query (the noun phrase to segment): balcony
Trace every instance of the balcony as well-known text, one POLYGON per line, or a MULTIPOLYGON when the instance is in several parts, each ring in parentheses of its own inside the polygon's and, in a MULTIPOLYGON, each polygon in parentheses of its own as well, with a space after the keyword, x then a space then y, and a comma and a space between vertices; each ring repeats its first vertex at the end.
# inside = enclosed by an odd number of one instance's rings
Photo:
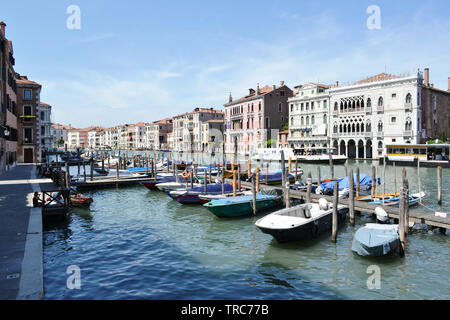
POLYGON ((372 132, 365 132, 364 135, 364 137, 368 139, 372 139, 373 135, 372 132))
POLYGON ((403 137, 413 137, 413 133, 412 130, 404 130, 403 133, 403 137))
POLYGON ((332 133, 331 136, 333 138, 337 138, 335 139, 339 138, 339 133, 332 133))
POLYGON ((371 114, 372 112, 372 108, 370 107, 366 107, 365 110, 366 115, 367 114, 371 114))
POLYGON ((34 121, 35 119, 36 121, 36 116, 28 115, 24 115, 19 117, 23 123, 30 123, 34 121))
POLYGON ((377 106, 376 109, 377 113, 384 112, 384 106, 377 106))
POLYGON ((376 131, 376 135, 377 139, 383 139, 384 137, 384 132, 382 132, 378 131, 377 133, 376 131))
POLYGON ((407 110, 411 110, 412 112, 412 103, 405 103, 404 107, 406 111, 407 110))
POLYGON ((333 110, 332 113, 333 118, 334 117, 338 117, 339 115, 339 110, 333 110))

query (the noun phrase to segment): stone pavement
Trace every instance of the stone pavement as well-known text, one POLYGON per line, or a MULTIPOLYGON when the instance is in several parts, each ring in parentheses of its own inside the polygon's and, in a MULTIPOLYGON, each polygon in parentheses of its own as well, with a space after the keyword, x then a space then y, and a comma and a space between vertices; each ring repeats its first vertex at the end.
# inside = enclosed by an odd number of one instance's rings
POLYGON ((51 180, 45 179, 36 179, 36 165, 18 165, 10 171, 0 175, 0 299, 42 299, 44 294, 43 285, 42 215, 40 208, 32 208, 32 202, 33 192, 40 191, 41 185, 47 188, 51 180))

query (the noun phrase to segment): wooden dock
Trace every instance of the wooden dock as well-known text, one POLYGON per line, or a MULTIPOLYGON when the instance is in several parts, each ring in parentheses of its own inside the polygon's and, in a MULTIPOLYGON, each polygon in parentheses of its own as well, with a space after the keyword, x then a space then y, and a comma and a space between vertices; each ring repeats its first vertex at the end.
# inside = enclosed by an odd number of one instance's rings
POLYGON ((105 188, 118 187, 122 187, 127 186, 136 185, 144 181, 153 181, 154 179, 147 176, 142 177, 122 177, 118 179, 115 177, 101 177, 96 178, 91 181, 89 179, 85 181, 80 181, 72 183, 72 186, 76 187, 80 190, 93 189, 105 188))
MULTIPOLYGON (((445 218, 436 216, 430 213, 421 213, 413 211, 409 211, 409 221, 425 224, 431 227, 438 228, 450 229, 450 215, 445 218)), ((400 210, 396 207, 385 206, 372 204, 366 203, 368 202, 354 200, 354 210, 370 214, 375 214, 375 208, 380 207, 384 209, 390 218, 399 219, 400 210)), ((306 201, 307 197, 307 192, 293 190, 289 190, 289 197, 293 199, 303 200, 306 201)), ((319 195, 311 192, 310 196, 312 202, 317 202, 321 198, 325 198, 328 202, 333 202, 333 196, 319 195)), ((264 189, 275 190, 281 194, 282 190, 281 186, 273 186, 261 184, 259 188, 264 189)), ((241 182, 241 187, 251 190, 252 186, 250 182, 241 182)), ((349 199, 338 199, 339 204, 345 205, 349 205, 349 199)), ((226 183, 230 183, 233 181, 226 178, 226 183)))

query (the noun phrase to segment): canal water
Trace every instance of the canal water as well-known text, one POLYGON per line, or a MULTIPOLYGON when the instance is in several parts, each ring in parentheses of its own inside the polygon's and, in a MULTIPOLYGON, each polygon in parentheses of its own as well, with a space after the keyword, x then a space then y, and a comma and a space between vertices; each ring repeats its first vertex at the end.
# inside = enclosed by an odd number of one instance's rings
MULTIPOLYGON (((278 244, 270 235, 264 234, 254 226, 254 222, 263 215, 231 219, 219 219, 201 206, 179 204, 161 192, 148 190, 140 186, 84 192, 95 200, 89 209, 76 209, 67 221, 51 221, 44 224, 44 282, 46 299, 450 299, 449 277, 450 236, 424 230, 409 234, 406 257, 362 258, 351 251, 352 238, 357 229, 365 223, 374 221, 372 217, 364 214, 357 216, 355 228, 346 223, 340 227, 336 245, 330 241, 332 235, 324 235, 317 240, 298 243, 278 244), (69 266, 80 267, 81 289, 68 289, 67 282, 70 275, 66 272, 69 266), (375 265, 380 269, 380 288, 369 288, 367 283, 372 273, 367 272, 375 265)), ((410 209, 432 214, 436 211, 449 212, 450 170, 443 168, 443 205, 437 206, 436 168, 421 168, 422 190, 426 192, 424 206, 410 209)), ((360 167, 361 173, 371 173, 372 161, 349 161, 349 167, 360 167)), ((386 192, 394 191, 394 176, 392 166, 386 166, 386 192)), ((417 169, 409 167, 407 171, 411 192, 417 190, 417 169)), ((316 165, 302 165, 305 178, 309 170, 315 179, 316 165)), ((335 166, 335 177, 344 176, 344 165, 335 166)), ((321 169, 322 179, 329 176, 329 168, 325 164, 321 169)), ((400 187, 401 168, 397 168, 397 182, 400 187)), ((382 165, 378 174, 382 178, 382 165)))

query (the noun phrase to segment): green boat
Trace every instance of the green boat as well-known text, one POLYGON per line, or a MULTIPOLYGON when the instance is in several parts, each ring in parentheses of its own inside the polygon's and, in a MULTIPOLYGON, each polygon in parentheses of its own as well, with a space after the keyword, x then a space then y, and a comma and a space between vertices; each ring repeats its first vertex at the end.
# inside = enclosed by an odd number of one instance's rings
MULTIPOLYGON (((215 215, 218 217, 233 217, 249 215, 253 214, 253 195, 245 195, 243 196, 229 197, 222 199, 213 200, 203 205, 205 207, 215 215)), ((273 208, 281 204, 281 197, 276 195, 269 195, 258 193, 256 196, 256 209, 257 213, 263 211, 273 208)))

